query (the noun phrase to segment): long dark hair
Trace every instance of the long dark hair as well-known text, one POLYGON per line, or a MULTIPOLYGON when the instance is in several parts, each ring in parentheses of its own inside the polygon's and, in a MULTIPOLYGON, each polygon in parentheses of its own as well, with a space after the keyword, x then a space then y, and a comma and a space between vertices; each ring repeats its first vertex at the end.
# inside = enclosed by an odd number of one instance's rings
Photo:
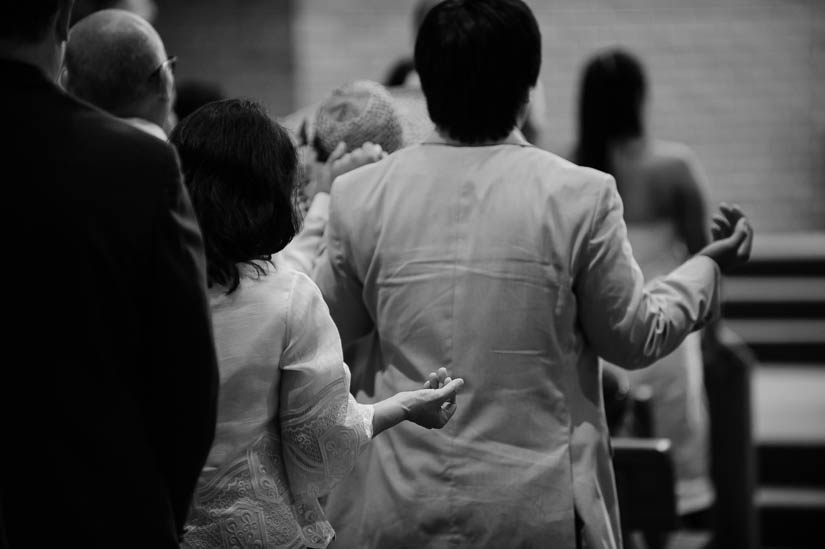
POLYGON ((610 164, 609 147, 619 140, 644 136, 643 106, 647 93, 647 84, 644 69, 640 61, 629 52, 619 49, 610 49, 596 55, 587 62, 581 78, 578 111, 578 137, 573 160, 580 165, 611 173, 613 168, 610 164))
POLYGON ((252 101, 233 99, 206 104, 180 122, 170 136, 170 141, 177 147, 185 180, 203 235, 206 254, 208 284, 226 285, 230 294, 238 287, 240 280, 239 262, 252 265, 262 276, 265 272, 254 260, 271 261, 271 255, 283 249, 296 234, 299 224, 294 199, 297 165, 296 150, 286 130, 272 120, 261 106, 252 101))

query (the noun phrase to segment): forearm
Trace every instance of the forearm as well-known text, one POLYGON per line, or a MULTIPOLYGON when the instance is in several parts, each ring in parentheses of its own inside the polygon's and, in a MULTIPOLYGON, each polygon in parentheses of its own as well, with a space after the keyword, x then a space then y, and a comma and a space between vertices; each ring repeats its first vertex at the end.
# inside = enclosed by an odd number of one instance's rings
MULTIPOLYGON (((591 348, 604 359, 626 369, 644 368, 674 350, 688 334, 701 328, 719 316, 720 257, 726 258, 732 248, 727 242, 719 243, 716 249, 706 250, 689 260, 665 277, 646 284, 641 270, 633 257, 624 222, 622 204, 614 185, 608 180, 597 207, 586 246, 583 250, 584 260, 574 288, 578 298, 580 324, 591 348)), ((740 245, 746 248, 749 242, 745 241, 740 245)))
POLYGON ((404 391, 374 405, 372 418, 373 436, 406 420, 428 429, 436 428, 441 429, 452 416, 456 408, 455 396, 465 382, 462 378, 451 379, 448 374, 446 368, 441 368, 436 372, 431 373, 424 389, 409 391, 404 391))
POLYGON ((401 395, 404 393, 400 393, 375 404, 372 424, 373 430, 373 437, 377 436, 381 432, 394 426, 408 419, 408 407, 404 405, 401 395))
POLYGON ((651 283, 645 287, 636 305, 631 310, 618 329, 618 340, 625 341, 625 346, 616 341, 607 353, 615 356, 602 355, 613 363, 628 369, 644 368, 673 351, 689 334, 705 326, 707 322, 719 316, 719 270, 715 263, 704 258, 700 260, 691 260, 666 277, 651 283))

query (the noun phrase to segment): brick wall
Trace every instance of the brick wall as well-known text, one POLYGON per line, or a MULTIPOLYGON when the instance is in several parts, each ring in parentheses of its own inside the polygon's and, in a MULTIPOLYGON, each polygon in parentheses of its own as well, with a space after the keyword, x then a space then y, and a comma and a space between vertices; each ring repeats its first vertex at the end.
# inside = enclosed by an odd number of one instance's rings
MULTIPOLYGON (((573 114, 578 72, 585 59, 597 48, 619 44, 638 52, 648 67, 652 90, 651 131, 656 137, 684 142, 695 150, 711 182, 713 201, 738 201, 750 212, 759 231, 825 230, 825 1, 814 0, 529 0, 540 22, 544 43, 544 59, 541 79, 545 87, 551 131, 548 149, 565 152, 573 139, 573 114)), ((352 78, 381 79, 389 63, 411 49, 410 13, 415 0, 295 0, 295 106, 319 100, 333 87, 352 78)))
MULTIPOLYGON (((619 44, 635 50, 647 64, 652 86, 651 133, 659 138, 684 142, 695 150, 711 181, 713 201, 737 201, 747 208, 761 231, 825 230, 825 0, 531 0, 544 37, 544 62, 541 78, 545 88, 551 132, 546 146, 555 151, 567 151, 573 138, 573 114, 578 72, 585 59, 597 48, 619 44)), ((410 15, 415 0, 158 0, 159 17, 156 23, 170 52, 180 57, 178 78, 200 77, 222 82, 230 94, 248 96, 263 101, 274 115, 282 115, 320 99, 332 88, 355 77, 380 80, 391 61, 408 53, 412 43, 410 15)))

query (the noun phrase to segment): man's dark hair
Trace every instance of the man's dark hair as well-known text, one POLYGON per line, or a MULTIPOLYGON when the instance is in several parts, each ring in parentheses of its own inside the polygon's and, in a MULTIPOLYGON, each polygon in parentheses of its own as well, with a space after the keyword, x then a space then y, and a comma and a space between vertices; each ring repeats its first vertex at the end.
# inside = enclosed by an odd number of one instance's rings
POLYGON ((516 126, 519 113, 529 98, 529 89, 536 85, 541 63, 541 36, 535 17, 527 5, 522 0, 447 0, 438 4, 428 12, 418 32, 415 49, 415 64, 427 102, 429 114, 434 123, 451 138, 469 144, 500 139, 507 136, 516 126))
POLYGON ((642 136, 644 132, 643 107, 647 92, 645 72, 641 62, 632 54, 621 49, 610 49, 597 54, 586 63, 581 79, 578 108, 578 136, 574 160, 580 165, 594 168, 609 173, 614 173, 608 157, 609 146, 620 140, 642 136))
POLYGON ((3 3, 3 14, 0 18, 0 39, 18 42, 31 43, 40 41, 49 30, 49 24, 57 12, 60 4, 59 0, 9 0, 3 3))
POLYGON ((180 154, 182 170, 203 235, 206 254, 208 283, 227 286, 227 293, 233 292, 240 283, 239 262, 251 265, 263 276, 264 270, 253 261, 270 261, 272 255, 284 248, 297 232, 299 224, 293 193, 297 172, 297 153, 287 131, 271 119, 260 105, 249 100, 232 99, 206 104, 177 125, 169 138, 180 154))

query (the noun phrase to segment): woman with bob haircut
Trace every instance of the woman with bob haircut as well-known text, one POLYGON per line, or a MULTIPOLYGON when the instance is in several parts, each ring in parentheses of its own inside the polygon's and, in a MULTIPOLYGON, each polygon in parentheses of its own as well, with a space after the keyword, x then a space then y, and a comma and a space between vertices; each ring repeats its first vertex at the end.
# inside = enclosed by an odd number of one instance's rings
POLYGON ((339 178, 332 189, 326 253, 319 261, 315 275, 345 345, 374 329, 388 367, 375 374, 375 398, 381 399, 425 374, 420 365, 442 363, 469 380, 458 396, 459 411, 444 429, 427 433, 402 425, 376 440, 359 459, 355 471, 331 493, 326 506, 339 548, 436 547, 621 547, 620 524, 601 389, 599 356, 625 368, 643 368, 672 351, 690 334, 718 315, 719 272, 748 258, 752 233, 741 211, 729 208, 719 222, 719 239, 670 273, 646 286, 627 241, 621 202, 612 176, 578 166, 526 142, 518 129, 537 81, 541 60, 541 36, 533 14, 522 0, 445 0, 428 11, 416 38, 415 63, 436 131, 421 144, 409 146, 339 178))
POLYGON ((214 443, 200 478, 188 520, 185 547, 326 547, 334 535, 317 501, 347 474, 364 445, 379 433, 407 419, 427 428, 441 428, 455 411, 454 397, 464 380, 448 378, 445 368, 424 378, 427 389, 400 392, 371 406, 357 403, 349 393, 350 374, 343 361, 340 339, 319 291, 306 275, 285 267, 275 268, 270 257, 288 243, 299 227, 293 198, 297 167, 296 151, 286 130, 271 120, 259 105, 246 100, 228 100, 207 104, 182 121, 169 138, 179 151, 184 176, 202 231, 206 250, 208 287, 220 376, 217 425, 214 443))

